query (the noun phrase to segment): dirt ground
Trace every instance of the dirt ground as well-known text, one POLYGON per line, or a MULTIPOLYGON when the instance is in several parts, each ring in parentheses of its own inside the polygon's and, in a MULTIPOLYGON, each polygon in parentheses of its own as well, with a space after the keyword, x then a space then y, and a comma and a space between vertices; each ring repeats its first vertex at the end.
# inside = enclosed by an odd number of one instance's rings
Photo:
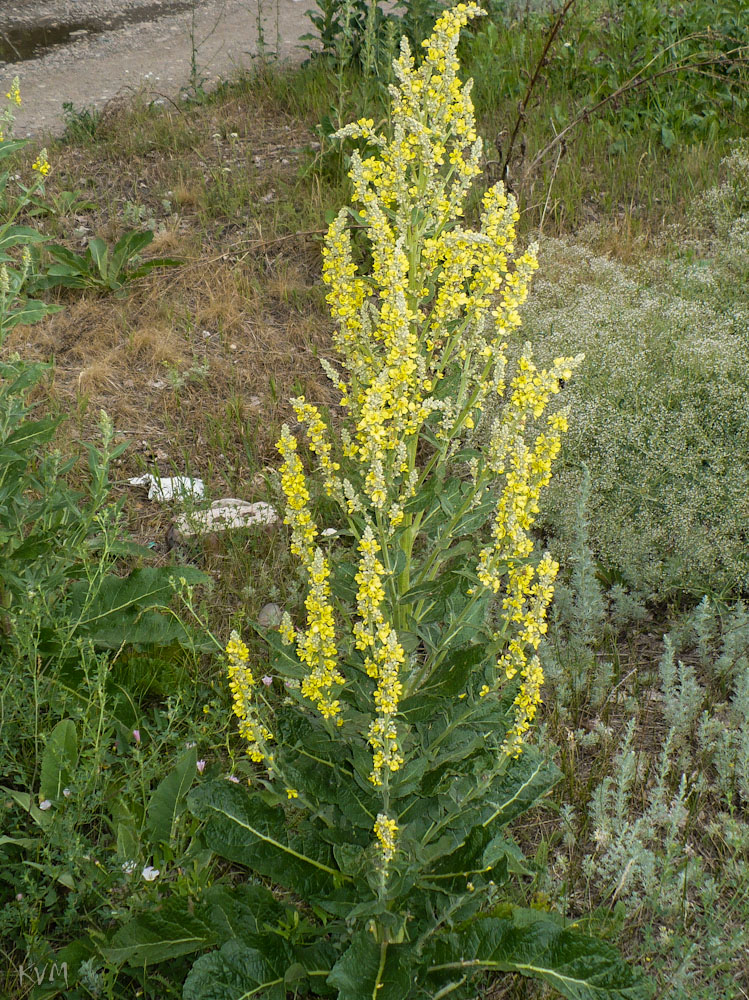
POLYGON ((34 57, 0 64, 0 85, 19 75, 24 104, 17 114, 16 133, 19 137, 61 134, 64 127, 62 103, 69 102, 76 108, 100 107, 140 90, 158 102, 179 99, 180 90, 190 82, 194 38, 196 74, 206 87, 247 64, 260 53, 258 24, 262 24, 265 53, 276 53, 283 60, 301 59, 304 54, 298 39, 312 28, 305 14, 311 0, 151 0, 13 0, 0 6, 0 40, 4 50, 22 55, 31 38, 40 40, 34 57))

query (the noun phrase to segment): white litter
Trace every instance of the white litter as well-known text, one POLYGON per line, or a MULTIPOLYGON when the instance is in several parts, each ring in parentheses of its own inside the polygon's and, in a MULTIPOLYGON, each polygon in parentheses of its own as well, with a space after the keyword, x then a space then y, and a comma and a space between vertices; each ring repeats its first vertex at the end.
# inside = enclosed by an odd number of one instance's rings
POLYGON ((279 519, 275 509, 269 504, 262 502, 249 502, 234 498, 228 498, 212 502, 210 508, 179 515, 175 520, 174 527, 181 536, 190 536, 213 531, 221 531, 232 528, 273 525, 277 523, 279 519))
POLYGON ((193 499, 203 497, 205 490, 203 480, 186 477, 158 478, 150 474, 144 474, 143 476, 131 478, 128 483, 133 486, 148 486, 148 499, 156 501, 169 501, 175 499, 193 499))

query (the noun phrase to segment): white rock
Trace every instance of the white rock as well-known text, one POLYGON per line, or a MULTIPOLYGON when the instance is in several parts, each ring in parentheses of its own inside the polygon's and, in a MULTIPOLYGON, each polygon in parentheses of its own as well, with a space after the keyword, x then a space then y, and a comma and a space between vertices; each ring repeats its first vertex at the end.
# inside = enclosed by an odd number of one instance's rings
POLYGON ((201 498, 204 494, 205 488, 202 480, 183 476, 167 478, 158 478, 149 473, 139 477, 132 478, 128 481, 131 486, 149 486, 148 499, 158 501, 168 501, 177 498, 201 498))
POLYGON ((175 519, 174 528, 181 536, 188 537, 214 531, 222 531, 226 529, 272 525, 278 522, 278 515, 272 506, 263 502, 249 502, 234 498, 228 498, 213 502, 208 509, 182 514, 175 519))

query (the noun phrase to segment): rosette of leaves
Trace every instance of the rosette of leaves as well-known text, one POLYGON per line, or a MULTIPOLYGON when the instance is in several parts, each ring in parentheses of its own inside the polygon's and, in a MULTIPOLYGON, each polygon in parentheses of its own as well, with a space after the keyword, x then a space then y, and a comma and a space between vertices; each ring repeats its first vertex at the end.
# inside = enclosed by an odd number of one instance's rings
MULTIPOLYGON (((612 948, 554 914, 524 909, 511 883, 530 869, 508 826, 543 799, 559 773, 529 737, 543 682, 537 653, 557 567, 547 554, 538 559, 529 533, 566 421, 559 411, 541 419, 551 398, 571 375, 576 360, 562 358, 540 371, 526 349, 512 378, 506 379, 503 333, 516 327, 535 263, 534 252, 514 253, 517 207, 498 185, 484 195, 478 232, 461 223, 470 181, 480 173, 481 144, 475 132, 469 85, 456 79, 459 29, 481 9, 463 3, 439 18, 418 69, 405 42, 395 68, 390 132, 380 134, 367 119, 341 131, 376 152, 351 155, 356 219, 369 244, 354 249, 346 210, 330 225, 323 272, 337 329, 338 364, 326 368, 340 395, 340 434, 303 397, 294 401, 323 489, 343 522, 334 542, 325 539, 313 519, 310 484, 288 427, 279 440, 290 543, 308 583, 303 626, 285 615, 278 630, 264 630, 271 664, 253 665, 248 647, 233 633, 226 650, 235 712, 248 753, 249 784, 214 780, 191 790, 188 800, 209 849, 279 890, 255 903, 255 887, 188 904, 182 938, 173 902, 163 929, 165 947, 183 940, 183 954, 206 947, 193 933, 197 915, 219 948, 197 959, 185 982, 184 1000, 321 995, 346 1000, 475 997, 483 975, 502 973, 535 977, 572 1000, 632 1000, 645 994, 640 980, 612 948), (500 418, 482 429, 483 406, 491 393, 505 400, 500 418)), ((158 915, 123 928, 133 966, 157 958, 158 915)))

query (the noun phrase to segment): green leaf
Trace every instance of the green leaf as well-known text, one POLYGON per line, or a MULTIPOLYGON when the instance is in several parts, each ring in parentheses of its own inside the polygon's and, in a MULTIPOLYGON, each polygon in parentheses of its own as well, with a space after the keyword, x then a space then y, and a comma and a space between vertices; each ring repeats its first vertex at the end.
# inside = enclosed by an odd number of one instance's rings
POLYGON ((88 274, 88 267, 84 257, 73 252, 62 245, 56 244, 49 244, 46 248, 50 255, 63 264, 68 266, 74 273, 84 276, 88 274))
POLYGON ((280 903, 267 888, 261 885, 241 884, 231 888, 215 883, 206 892, 204 897, 206 905, 210 907, 210 919, 221 942, 236 938, 249 947, 260 947, 260 942, 268 933, 265 927, 274 927, 286 922, 291 910, 280 903))
POLYGON ((171 582, 174 578, 184 578, 190 585, 210 583, 210 578, 192 567, 166 568, 148 567, 134 571, 126 577, 107 576, 101 582, 95 595, 90 595, 90 584, 85 580, 73 584, 69 593, 70 620, 76 633, 91 638, 99 647, 118 648, 122 643, 167 644, 174 639, 186 639, 186 630, 178 619, 146 614, 153 608, 168 608, 174 592, 171 582))
POLYGON ((276 628, 262 629, 256 626, 256 631, 261 634, 270 648, 270 664, 273 670, 284 677, 302 679, 307 675, 308 669, 296 656, 294 645, 285 644, 276 628))
POLYGON ((127 923, 116 932, 109 946, 103 949, 104 956, 108 961, 142 966, 164 961, 213 946, 216 940, 214 929, 205 920, 187 911, 188 900, 175 899, 170 901, 159 911, 143 913, 127 923))
POLYGON ((129 272, 127 276, 130 281, 144 276, 155 268, 183 266, 184 261, 177 258, 163 257, 152 258, 145 261, 136 268, 129 272))
POLYGON ((147 810, 148 826, 154 840, 158 843, 170 844, 173 838, 175 822, 186 804, 186 798, 196 774, 197 750, 191 747, 182 755, 173 771, 164 778, 151 797, 147 810))
POLYGON ((27 299, 23 304, 13 311, 5 315, 3 322, 4 329, 8 330, 18 325, 32 325, 40 321, 48 315, 61 311, 63 307, 46 303, 32 299, 27 299))
MULTIPOLYGON (((97 237, 90 240, 88 247, 88 252, 97 269, 102 280, 108 283, 109 277, 109 268, 108 249, 106 244, 102 239, 97 237)), ((113 268, 113 277, 117 279, 117 271, 113 268)))
POLYGON ((371 1000, 376 996, 378 1000, 408 1000, 411 994, 411 975, 406 961, 408 945, 378 944, 369 932, 361 931, 355 934, 349 947, 336 963, 327 980, 329 984, 338 988, 338 1000, 371 1000))
POLYGON ((492 812, 482 825, 486 827, 494 825, 505 826, 515 818, 529 809, 558 782, 561 776, 559 769, 536 750, 530 747, 525 747, 521 755, 501 778, 492 790, 490 801, 492 812))
POLYGON ((38 421, 25 421, 5 439, 4 446, 13 447, 16 451, 38 446, 51 440, 57 427, 61 422, 60 418, 46 417, 38 421))
MULTIPOLYGON (((276 937, 271 941, 265 940, 268 946, 261 951, 247 946, 236 940, 229 941, 218 951, 202 957, 195 962, 183 987, 183 1000, 275 1000, 283 1000, 286 996, 286 971, 296 963, 290 948, 276 937)), ((327 975, 327 969, 319 972, 327 975)))
POLYGON ((308 898, 322 891, 326 894, 346 879, 335 865, 330 845, 324 843, 314 830, 303 832, 288 824, 282 807, 269 807, 258 795, 226 781, 219 780, 196 787, 188 796, 188 806, 198 818, 207 821, 204 835, 207 846, 220 855, 243 864, 308 898))
POLYGON ((42 798, 52 800, 60 798, 63 787, 69 784, 73 772, 78 762, 78 744, 75 723, 70 719, 65 719, 59 722, 47 739, 42 758, 40 788, 42 798))
MULTIPOLYGON (((22 226, 10 226, 0 234, 0 253, 14 246, 43 242, 47 238, 33 228, 22 226)), ((4 142, 0 148, 5 149, 6 145, 4 142)))
POLYGON ((527 911, 518 911, 512 918, 489 918, 478 921, 465 932, 440 941, 435 950, 436 962, 428 969, 432 976, 446 977, 481 971, 519 973, 545 982, 569 1000, 643 1000, 648 994, 642 975, 630 967, 611 946, 597 939, 582 934, 571 927, 564 928, 545 915, 527 911))
POLYGON ((124 276, 123 272, 128 261, 135 257, 153 241, 154 237, 153 231, 139 231, 135 230, 125 234, 117 243, 113 250, 111 260, 111 275, 113 280, 121 280, 124 276))
POLYGON ((675 134, 671 128, 664 124, 661 127, 661 140, 663 145, 666 150, 671 150, 676 141, 675 134))

